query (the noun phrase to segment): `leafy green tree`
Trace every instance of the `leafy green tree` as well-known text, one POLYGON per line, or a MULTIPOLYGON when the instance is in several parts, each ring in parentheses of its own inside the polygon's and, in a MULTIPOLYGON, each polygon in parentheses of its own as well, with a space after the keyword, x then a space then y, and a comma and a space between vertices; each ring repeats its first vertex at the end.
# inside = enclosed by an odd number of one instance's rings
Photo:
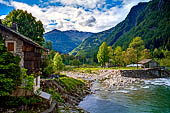
POLYGON ((20 58, 18 56, 14 56, 12 53, 8 52, 7 51, 7 47, 6 49, 5 44, 3 40, 2 41, 2 37, 0 34, 0 96, 6 96, 10 95, 10 94, 15 88, 21 84, 22 77, 21 76, 21 72, 19 64, 20 62, 20 58))
MULTIPOLYGON (((140 38, 142 37, 136 37, 136 39, 135 37, 129 45, 129 47, 135 49, 136 51, 136 57, 137 55, 136 59, 137 58, 135 63, 138 63, 139 59, 141 56, 141 51, 145 48, 144 43, 144 41, 140 38)), ((137 67, 138 69, 138 64, 137 67)))
POLYGON ((63 59, 62 58, 60 54, 58 53, 56 53, 53 59, 54 67, 58 73, 60 71, 63 69, 64 69, 63 59))
POLYGON ((53 60, 49 61, 52 63, 50 63, 44 68, 43 69, 43 75, 47 76, 52 74, 56 72, 55 71, 54 65, 52 61, 53 60))
POLYGON ((140 38, 142 37, 136 37, 136 39, 135 37, 129 45, 130 48, 133 48, 140 51, 141 49, 142 51, 145 47, 144 46, 144 41, 140 38))
POLYGON ((48 55, 48 59, 51 60, 53 59, 56 53, 55 50, 51 50, 48 55))
POLYGON ((25 36, 30 38, 41 45, 43 44, 44 40, 43 36, 44 30, 42 22, 39 20, 40 21, 36 21, 36 18, 31 15, 33 14, 26 12, 28 11, 25 11, 17 9, 18 10, 14 10, 9 13, 2 22, 3 24, 9 26, 7 27, 11 27, 12 25, 12 23, 17 23, 18 27, 18 29, 19 33, 23 34, 25 36))
POLYGON ((154 59, 155 58, 156 58, 160 59, 166 57, 163 55, 165 55, 163 50, 155 48, 153 52, 154 59))
POLYGON ((141 53, 142 57, 140 58, 141 60, 145 59, 149 59, 152 58, 152 57, 149 50, 148 49, 144 49, 141 53))
POLYGON ((52 41, 46 41, 43 46, 43 47, 47 49, 52 50, 52 41))
POLYGON ((166 50, 165 49, 164 54, 165 58, 170 58, 170 51, 166 50))
POLYGON ((123 52, 121 47, 119 46, 115 48, 114 52, 114 56, 115 64, 119 66, 121 66, 123 63, 122 52, 123 52))
POLYGON ((109 60, 109 64, 113 65, 114 63, 115 65, 114 58, 114 52, 112 48, 112 46, 108 46, 108 52, 109 60))
POLYGON ((136 58, 137 60, 136 56, 137 58, 136 54, 136 50, 132 48, 127 48, 126 52, 123 52, 123 59, 126 64, 136 63, 136 58))
POLYGON ((164 55, 164 57, 158 60, 161 66, 165 66, 170 67, 170 51, 166 50, 162 50, 162 51, 164 55))
POLYGON ((45 55, 44 55, 41 63, 42 73, 43 76, 40 77, 45 77, 54 73, 55 71, 53 63, 53 59, 56 53, 54 50, 51 50, 47 56, 45 55))
POLYGON ((100 66, 105 66, 105 63, 108 62, 109 58, 108 53, 108 48, 106 42, 103 42, 101 46, 100 45, 99 50, 97 56, 98 62, 102 65, 100 66))
POLYGON ((80 62, 80 61, 76 59, 75 59, 71 61, 71 65, 76 66, 78 66, 79 68, 80 62))
POLYGON ((111 46, 108 46, 108 53, 109 59, 113 59, 114 52, 111 46))

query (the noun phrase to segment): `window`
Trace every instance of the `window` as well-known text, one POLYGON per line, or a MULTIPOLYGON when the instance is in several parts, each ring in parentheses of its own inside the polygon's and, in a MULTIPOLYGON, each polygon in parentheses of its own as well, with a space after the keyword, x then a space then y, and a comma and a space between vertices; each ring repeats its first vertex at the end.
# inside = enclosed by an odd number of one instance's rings
POLYGON ((5 41, 8 52, 9 51, 13 53, 16 53, 16 41, 5 41))
POLYGON ((8 51, 14 51, 14 42, 8 42, 7 45, 8 51))

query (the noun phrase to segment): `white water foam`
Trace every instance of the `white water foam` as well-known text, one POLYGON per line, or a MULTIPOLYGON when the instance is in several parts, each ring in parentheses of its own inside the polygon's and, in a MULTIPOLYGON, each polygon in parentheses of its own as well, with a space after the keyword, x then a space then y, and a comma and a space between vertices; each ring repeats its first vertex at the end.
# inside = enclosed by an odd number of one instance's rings
POLYGON ((146 89, 150 88, 148 87, 150 86, 141 86, 141 88, 146 89))
POLYGON ((133 86, 129 87, 131 88, 127 88, 125 89, 132 90, 137 90, 139 89, 133 86))
POLYGON ((113 91, 111 92, 118 93, 129 93, 129 91, 127 90, 116 90, 118 91, 113 91))
POLYGON ((161 85, 170 86, 170 78, 156 78, 158 79, 148 80, 144 80, 145 84, 148 85, 161 85))

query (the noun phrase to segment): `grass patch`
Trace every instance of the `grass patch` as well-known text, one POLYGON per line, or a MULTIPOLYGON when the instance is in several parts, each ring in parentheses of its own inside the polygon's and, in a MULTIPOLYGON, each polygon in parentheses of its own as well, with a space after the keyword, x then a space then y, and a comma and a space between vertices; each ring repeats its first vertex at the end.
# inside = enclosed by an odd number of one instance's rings
POLYGON ((77 90, 76 89, 85 85, 85 82, 82 80, 80 80, 68 77, 61 77, 57 79, 55 79, 57 83, 58 81, 60 85, 61 84, 65 89, 65 90, 69 92, 73 90, 77 90))
MULTIPOLYGON (((105 68, 100 67, 96 68, 75 68, 72 70, 84 73, 91 73, 89 74, 97 72, 101 70, 109 70, 113 69, 120 70, 137 70, 137 69, 136 67, 115 67, 105 68)), ((137 68, 140 69, 141 69, 143 68, 137 68)))
POLYGON ((55 101, 59 102, 64 103, 64 99, 61 99, 63 98, 59 95, 61 94, 58 94, 55 90, 51 89, 48 89, 47 92, 52 95, 52 97, 55 101))

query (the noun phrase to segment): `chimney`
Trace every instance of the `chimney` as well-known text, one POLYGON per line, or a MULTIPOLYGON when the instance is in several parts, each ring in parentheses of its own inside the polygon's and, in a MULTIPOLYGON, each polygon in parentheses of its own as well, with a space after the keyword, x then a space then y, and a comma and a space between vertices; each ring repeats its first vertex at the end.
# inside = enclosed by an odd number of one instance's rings
POLYGON ((18 31, 18 27, 17 23, 12 23, 11 29, 12 29, 16 31, 18 31))

